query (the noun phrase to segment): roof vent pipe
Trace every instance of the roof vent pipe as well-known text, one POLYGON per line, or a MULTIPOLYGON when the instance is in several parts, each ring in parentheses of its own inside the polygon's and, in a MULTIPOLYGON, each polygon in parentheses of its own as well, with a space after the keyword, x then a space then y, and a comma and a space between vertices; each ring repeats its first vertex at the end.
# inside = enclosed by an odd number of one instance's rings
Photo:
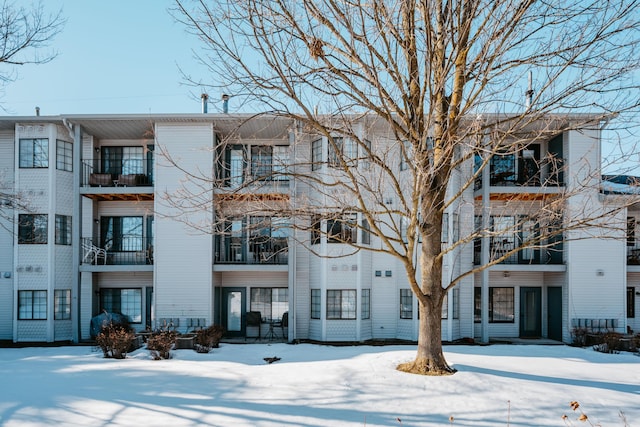
POLYGON ((526 96, 526 106, 527 110, 531 108, 534 92, 532 86, 532 71, 529 71, 528 76, 528 90, 525 92, 526 96))
POLYGON ((204 93, 201 94, 202 108, 202 113, 204 114, 208 113, 208 94, 204 93))
POLYGON ((40 107, 38 106, 36 106, 35 109, 36 116, 40 116, 40 107))
POLYGON ((225 94, 222 95, 223 107, 223 113, 227 114, 228 112, 228 105, 229 95, 225 94))

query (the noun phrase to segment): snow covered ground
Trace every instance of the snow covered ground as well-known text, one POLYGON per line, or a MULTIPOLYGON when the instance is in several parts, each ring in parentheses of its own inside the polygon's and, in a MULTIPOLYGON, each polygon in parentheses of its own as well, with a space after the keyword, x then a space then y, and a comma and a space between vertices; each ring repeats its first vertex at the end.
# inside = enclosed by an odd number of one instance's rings
POLYGON ((172 360, 153 361, 145 349, 137 350, 124 360, 103 359, 101 352, 89 346, 0 349, 0 425, 5 426, 220 426, 449 426, 565 426, 562 415, 567 414, 576 426, 579 412, 570 411, 569 401, 577 400, 592 422, 608 426, 624 426, 618 411, 623 411, 630 426, 640 425, 640 357, 630 354, 601 354, 592 350, 560 346, 507 345, 445 347, 446 358, 459 372, 449 377, 423 377, 395 371, 396 365, 414 358, 415 346, 370 347, 366 346, 333 347, 307 344, 223 344, 209 354, 199 354, 191 350, 176 350, 172 360), (267 365, 263 357, 281 357, 279 362, 267 365))

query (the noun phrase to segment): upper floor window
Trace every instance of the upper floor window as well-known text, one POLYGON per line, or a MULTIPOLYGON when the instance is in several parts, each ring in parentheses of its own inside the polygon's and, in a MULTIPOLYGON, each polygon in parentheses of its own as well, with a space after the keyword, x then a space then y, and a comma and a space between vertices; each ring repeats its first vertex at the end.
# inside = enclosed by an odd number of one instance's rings
POLYGON ((36 138, 34 139, 20 139, 19 144, 19 168, 48 168, 49 163, 48 138, 36 138))
POLYGON ((407 170, 409 165, 409 157, 411 150, 411 146, 408 141, 403 141, 402 143, 402 147, 400 147, 401 152, 400 153, 400 162, 399 167, 401 172, 402 171, 407 170))
MULTIPOLYGON (((102 246, 114 252, 139 251, 146 249, 143 240, 144 235, 143 228, 143 216, 119 217, 101 217, 101 238, 102 246)), ((146 237, 150 241, 150 235, 146 237)))
POLYGON ((47 244, 48 240, 48 214, 19 214, 18 233, 18 244, 47 244))
POLYGON ((287 146, 251 146, 251 175, 254 179, 261 180, 278 180, 276 181, 288 180, 287 171, 287 146))
POLYGON ((311 165, 312 170, 317 170, 321 168, 322 164, 322 139, 318 139, 313 141, 312 142, 312 167, 311 165))
POLYGON ((67 171, 71 172, 73 169, 73 147, 72 143, 66 141, 58 140, 56 142, 56 168, 59 170, 67 171))
POLYGON ((635 235, 636 221, 635 217, 627 217, 627 246, 635 246, 635 235))
POLYGON ((357 216, 354 212, 350 214, 343 214, 341 218, 327 219, 327 239, 328 243, 357 243, 357 216))
POLYGON ((120 174, 124 175, 137 174, 144 174, 145 157, 144 152, 144 147, 138 146, 106 146, 102 148, 102 169, 103 173, 120 174))
POLYGON ((348 138, 338 137, 334 137, 329 140, 328 149, 328 163, 330 167, 337 168, 343 168, 343 162, 348 166, 357 166, 357 144, 352 140, 348 138))
POLYGON ((62 245, 71 245, 72 216, 56 215, 55 220, 55 244, 62 245))

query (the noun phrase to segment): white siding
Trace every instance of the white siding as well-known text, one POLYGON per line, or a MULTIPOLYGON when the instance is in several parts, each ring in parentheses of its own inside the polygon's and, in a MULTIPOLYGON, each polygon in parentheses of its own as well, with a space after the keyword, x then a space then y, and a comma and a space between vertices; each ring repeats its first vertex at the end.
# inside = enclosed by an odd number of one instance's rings
POLYGON ((159 153, 164 149, 187 170, 212 171, 213 161, 212 147, 215 139, 211 124, 170 125, 160 124, 156 126, 156 148, 155 185, 157 193, 154 203, 156 213, 154 240, 154 266, 155 272, 154 295, 155 318, 194 317, 211 319, 213 312, 212 269, 212 235, 199 232, 186 225, 181 220, 204 224, 211 223, 212 215, 210 209, 188 214, 175 209, 163 202, 162 193, 174 195, 182 183, 200 193, 203 189, 195 187, 186 180, 184 173, 169 164, 159 153))

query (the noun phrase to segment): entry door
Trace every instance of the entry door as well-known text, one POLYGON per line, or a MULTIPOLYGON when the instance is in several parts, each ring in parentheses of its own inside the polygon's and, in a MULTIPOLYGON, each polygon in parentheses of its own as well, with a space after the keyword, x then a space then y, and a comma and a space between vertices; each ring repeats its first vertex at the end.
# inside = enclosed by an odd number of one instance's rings
POLYGON ((562 287, 549 287, 547 290, 547 299, 548 321, 548 338, 555 340, 562 341, 562 287))
POLYGON ((241 337, 245 335, 246 294, 244 288, 222 288, 221 315, 221 322, 226 332, 224 336, 231 337, 241 337))
POLYGON ((525 338, 541 337, 541 287, 522 287, 520 290, 520 337, 525 338))

